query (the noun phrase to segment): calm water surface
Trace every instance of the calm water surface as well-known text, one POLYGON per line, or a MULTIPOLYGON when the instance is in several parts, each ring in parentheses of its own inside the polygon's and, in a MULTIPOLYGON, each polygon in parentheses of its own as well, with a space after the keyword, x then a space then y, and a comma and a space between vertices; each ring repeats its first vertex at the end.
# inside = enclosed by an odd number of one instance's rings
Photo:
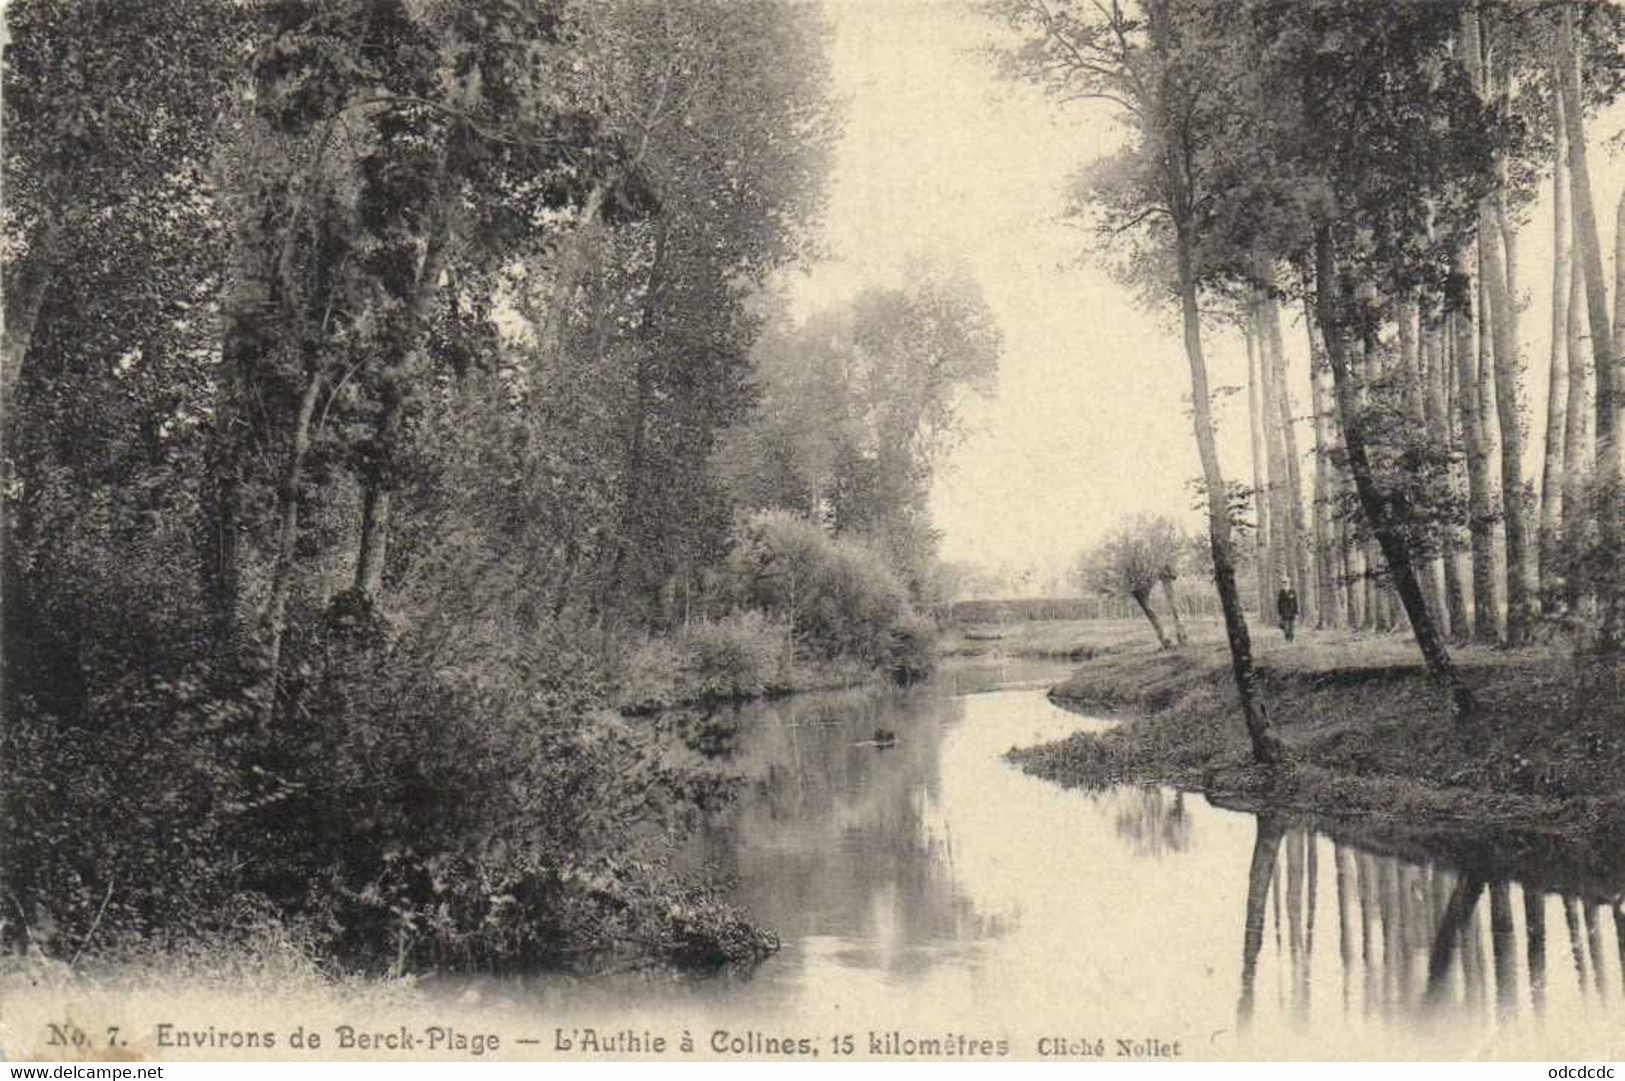
POLYGON ((1315 1056, 1504 1054, 1515 1048, 1550 1056, 1625 1051, 1625 922, 1618 892, 1579 896, 1473 873, 1447 852, 1407 859, 1365 850, 1293 819, 1222 810, 1197 794, 1137 786, 1085 793, 1027 777, 1001 759, 1005 750, 1115 723, 1064 712, 1047 701, 1042 688, 1066 670, 1055 663, 960 664, 909 692, 870 689, 802 696, 747 708, 731 760, 750 781, 740 800, 696 837, 683 858, 735 878, 739 901, 783 938, 784 948, 747 978, 530 980, 502 984, 488 999, 494 1009, 538 1010, 609 1030, 633 1024, 687 1025, 703 1043, 712 1030, 858 1034, 860 1055, 869 1030, 919 1036, 1004 1036, 1017 1056, 1033 1057, 1040 1037, 1090 1040, 1179 1040, 1185 1054, 1203 1057, 1279 1052, 1315 1056), (879 726, 899 733, 894 749, 861 745, 879 726))

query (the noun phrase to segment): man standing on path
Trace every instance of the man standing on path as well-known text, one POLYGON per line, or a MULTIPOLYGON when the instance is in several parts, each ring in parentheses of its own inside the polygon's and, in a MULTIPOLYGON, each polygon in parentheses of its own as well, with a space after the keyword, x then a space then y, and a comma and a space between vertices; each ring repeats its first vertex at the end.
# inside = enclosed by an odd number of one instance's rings
POLYGON ((1297 595, 1290 584, 1283 584, 1278 594, 1277 603, 1277 610, 1287 643, 1293 641, 1295 620, 1298 614, 1299 606, 1297 595))

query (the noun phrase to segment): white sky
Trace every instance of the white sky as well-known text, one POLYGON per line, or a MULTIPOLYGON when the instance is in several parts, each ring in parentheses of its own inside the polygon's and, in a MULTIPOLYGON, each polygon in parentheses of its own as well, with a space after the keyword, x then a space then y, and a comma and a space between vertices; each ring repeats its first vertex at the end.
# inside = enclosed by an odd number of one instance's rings
MULTIPOLYGON (((1054 571, 1124 516, 1143 509, 1172 514, 1199 525, 1188 483, 1200 473, 1188 416, 1188 370, 1171 312, 1146 313, 1091 263, 1078 258, 1087 236, 1060 220, 1065 179, 1115 141, 1109 105, 1069 105, 1064 116, 1028 88, 1001 82, 972 50, 999 30, 956 0, 823 0, 837 33, 832 48, 837 91, 846 101, 845 133, 838 150, 826 234, 832 257, 794 287, 801 306, 815 308, 840 301, 869 283, 895 283, 909 254, 930 250, 961 259, 980 280, 1005 341, 996 401, 968 403, 964 412, 976 431, 936 478, 931 504, 946 558, 1054 571)), ((1529 372, 1531 447, 1542 439, 1551 264, 1548 210, 1543 200, 1520 237, 1521 281, 1528 301, 1522 327, 1529 372)), ((1217 402, 1222 457, 1227 477, 1250 478, 1245 394, 1217 402)), ((1613 213, 1624 179, 1620 156, 1602 153, 1599 138, 1592 140, 1595 197, 1606 246, 1611 248, 1613 213)), ((1238 334, 1206 339, 1213 385, 1245 384, 1245 354, 1238 334)), ((1303 325, 1295 320, 1284 326, 1299 412, 1305 411, 1307 373, 1303 325)), ((1602 137, 1619 131, 1625 111, 1617 107, 1592 131, 1602 137)), ((1306 426, 1299 446, 1313 446, 1306 426)))

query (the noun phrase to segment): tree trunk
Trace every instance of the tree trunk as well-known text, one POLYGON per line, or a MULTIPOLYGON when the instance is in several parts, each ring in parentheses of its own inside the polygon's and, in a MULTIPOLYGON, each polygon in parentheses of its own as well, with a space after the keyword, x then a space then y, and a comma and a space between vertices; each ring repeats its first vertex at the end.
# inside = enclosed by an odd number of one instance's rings
MULTIPOLYGON (((1496 579, 1493 543, 1494 508, 1489 469, 1490 458, 1483 428, 1483 415, 1479 400, 1479 384, 1475 361, 1474 325, 1470 311, 1459 310, 1454 313, 1459 415, 1467 464, 1473 605, 1473 639, 1479 643, 1498 644, 1496 579)), ((1465 257, 1457 255, 1457 272, 1465 276, 1465 257)))
POLYGON ((1177 598, 1173 579, 1164 577, 1161 581, 1162 590, 1169 605, 1177 642, 1181 646, 1188 645, 1188 636, 1181 616, 1179 603, 1177 598))
POLYGON ((1592 408, 1594 368, 1587 355, 1583 311, 1586 305, 1584 272, 1580 260, 1571 258, 1567 320, 1567 345, 1569 376, 1565 426, 1563 516, 1563 557, 1565 581, 1565 602, 1571 617, 1579 615, 1588 591, 1586 575, 1582 573, 1582 563, 1592 525, 1587 487, 1592 457, 1591 441, 1593 422, 1592 408))
POLYGON ((1560 82, 1568 144, 1569 170, 1577 252, 1584 271, 1587 313, 1591 327, 1595 393, 1595 447, 1598 538, 1597 565, 1604 568, 1608 581, 1597 583, 1598 602, 1602 612, 1602 631, 1598 646, 1601 653, 1614 654, 1619 650, 1621 523, 1619 492, 1620 473, 1616 395, 1619 361, 1609 316, 1600 239, 1593 199, 1581 101, 1577 55, 1573 43, 1573 9, 1565 4, 1558 19, 1557 45, 1563 77, 1560 82))
POLYGON ((1272 576, 1265 594, 1272 599, 1283 584, 1295 581, 1293 552, 1295 547, 1289 503, 1288 469, 1279 422, 1278 389, 1274 376, 1275 363, 1268 327, 1267 303, 1261 289, 1254 296, 1254 309, 1259 330, 1260 390, 1263 435, 1268 463, 1268 500, 1270 508, 1270 542, 1272 576))
POLYGON ((665 273, 668 221, 662 217, 656 227, 655 244, 639 325, 635 380, 634 414, 629 439, 627 473, 627 503, 623 511, 621 528, 615 539, 610 571, 604 584, 609 596, 622 597, 626 591, 623 576, 627 554, 640 535, 638 528, 643 512, 648 414, 652 391, 652 374, 649 364, 649 353, 653 349, 659 312, 659 297, 665 273))
POLYGON ((1252 497, 1255 513, 1255 566, 1260 617, 1267 615, 1272 602, 1275 577, 1272 543, 1270 463, 1265 450, 1263 389, 1262 338, 1258 331, 1255 307, 1250 303, 1244 325, 1249 367, 1248 399, 1252 460, 1253 490, 1252 497))
POLYGON ((1491 553, 1494 593, 1497 601, 1494 611, 1498 641, 1505 639, 1504 609, 1506 574, 1505 544, 1502 524, 1505 508, 1502 504, 1499 486, 1495 479, 1500 447, 1494 360, 1494 313, 1485 271, 1484 241, 1481 236, 1474 245, 1479 273, 1476 280, 1478 357, 1476 367, 1480 430, 1484 443, 1490 502, 1493 512, 1488 534, 1491 553))
POLYGON ((1314 323, 1306 292, 1304 302, 1306 331, 1309 341, 1314 419, 1315 460, 1313 524, 1318 599, 1316 627, 1323 628, 1340 625, 1343 619, 1341 596, 1336 583, 1335 562, 1333 556, 1334 532, 1331 521, 1332 471, 1330 435, 1331 411, 1330 393, 1326 383, 1329 376, 1322 347, 1316 336, 1314 323))
MULTIPOLYGON (((1366 587, 1366 570, 1363 551, 1356 540, 1354 528, 1346 518, 1339 523, 1339 552, 1344 588, 1348 630, 1360 630, 1368 627, 1366 587)), ((1341 487, 1346 495, 1348 486, 1346 477, 1341 487)))
MULTIPOLYGON (((1452 454, 1451 478, 1459 491, 1467 491, 1466 452, 1459 417, 1460 411, 1459 378, 1454 335, 1455 316, 1441 305, 1438 320, 1440 366, 1437 376, 1442 407, 1441 431, 1452 454)), ((1462 643, 1471 642, 1473 631, 1468 598, 1472 596, 1471 535, 1465 524, 1452 524, 1449 531, 1449 543, 1446 549, 1446 582, 1447 604, 1450 610, 1453 640, 1462 643)))
POLYGON ((1136 591, 1130 595, 1153 628, 1161 649, 1168 650, 1173 648, 1164 631, 1158 618, 1149 603, 1149 593, 1145 591, 1136 591))
POLYGON ((265 700, 262 704, 262 726, 268 728, 275 717, 283 638, 285 633, 287 600, 291 589, 295 548, 298 536, 303 466, 309 450, 311 421, 324 381, 320 368, 309 372, 291 436, 288 455, 278 493, 279 521, 271 591, 267 606, 266 631, 267 638, 265 700))
MULTIPOLYGON (((449 249, 449 208, 444 202, 450 197, 442 194, 430 214, 431 221, 421 264, 417 268, 410 305, 404 317, 411 320, 411 337, 396 361, 383 372, 382 407, 375 436, 382 461, 375 469, 375 474, 363 479, 363 510, 354 589, 373 603, 381 596, 389 539, 389 518, 393 492, 399 482, 394 460, 399 448, 410 381, 427 364, 426 340, 430 305, 438 292, 449 249)), ((446 159, 442 156, 438 189, 444 192, 446 159)))
POLYGON ((355 589, 364 596, 374 598, 381 596, 385 561, 387 553, 390 503, 391 495, 389 490, 378 484, 369 484, 364 487, 359 551, 355 574, 355 589))
MULTIPOLYGON (((1407 294, 1399 305, 1398 315, 1401 349, 1402 400, 1407 421, 1415 433, 1428 433, 1425 399, 1424 353, 1430 350, 1431 346, 1420 305, 1413 294, 1407 294)), ((1437 622, 1442 636, 1449 638, 1448 612, 1444 603, 1442 574, 1438 555, 1432 555, 1418 566, 1429 611, 1437 622)))
POLYGON ((1545 609, 1557 610, 1562 594, 1561 546, 1569 390, 1568 309, 1572 275, 1570 249, 1572 229, 1569 223, 1566 134, 1562 115, 1561 94, 1553 95, 1551 108, 1554 122, 1553 201, 1552 217, 1554 250, 1546 425, 1542 473, 1539 530, 1539 586, 1545 609))
MULTIPOLYGON (((1381 564, 1379 543, 1369 533, 1361 548, 1361 559, 1364 572, 1361 581, 1363 600, 1362 630, 1387 631, 1391 625, 1386 606, 1387 597, 1379 582, 1381 564)), ((1370 390, 1377 385, 1381 377, 1376 339, 1373 334, 1361 341, 1361 369, 1356 388, 1356 403, 1359 414, 1363 416, 1368 407, 1370 390)), ((1364 289, 1371 295, 1374 301, 1374 291, 1364 289)))
POLYGON ((1258 681, 1252 660, 1250 638, 1235 581, 1228 491, 1218 457, 1211 412, 1211 395, 1201 337, 1201 328, 1187 208, 1177 169, 1169 162, 1168 178, 1176 222, 1176 247, 1184 344, 1192 383, 1193 427, 1202 466, 1208 506, 1211 556, 1214 564, 1214 579, 1224 617, 1235 683, 1255 762, 1274 763, 1282 758, 1282 748, 1258 699, 1258 681))
POLYGON ((1599 469, 1600 508, 1607 512, 1601 531, 1603 545, 1599 560, 1605 582, 1599 588, 1599 598, 1603 599, 1601 649, 1617 659, 1625 636, 1625 534, 1625 493, 1621 492, 1622 457, 1625 453, 1625 443, 1620 434, 1625 418, 1625 347, 1625 192, 1623 190, 1616 210, 1615 281, 1615 318, 1609 355, 1611 364, 1597 366, 1599 387, 1605 375, 1611 387, 1607 441, 1598 438, 1598 462, 1607 448, 1607 466, 1599 469))
POLYGON ((5 288, 3 338, 0 342, 0 407, 9 411, 12 398, 22 374, 44 299, 56 269, 57 250, 61 240, 62 222, 60 213, 53 213, 46 218, 30 250, 16 268, 5 288))
POLYGON ((1508 267, 1503 265, 1496 226, 1499 213, 1487 199, 1480 212, 1481 281, 1486 282, 1491 303, 1489 317, 1493 340, 1496 410, 1500 431, 1501 492, 1506 559, 1507 645, 1518 646, 1528 644, 1536 611, 1538 583, 1527 533, 1528 512, 1521 473, 1523 454, 1523 420, 1518 388, 1523 372, 1514 291, 1509 288, 1508 267))
POLYGON ((1270 383, 1278 413, 1279 430, 1285 464, 1285 493, 1288 554, 1287 565, 1294 587, 1305 609, 1301 616, 1306 622, 1314 618, 1315 598, 1306 564, 1304 539, 1307 531, 1303 511, 1303 485, 1293 406, 1288 385, 1278 302, 1274 294, 1272 282, 1264 297, 1266 332, 1269 347, 1267 355, 1272 365, 1270 383))
POLYGON ((1392 521, 1387 500, 1378 486, 1369 461, 1353 381, 1348 368, 1343 337, 1341 307, 1330 228, 1322 224, 1315 236, 1317 309, 1331 367, 1351 472, 1362 509, 1375 533, 1431 678, 1450 695, 1454 715, 1459 722, 1471 716, 1474 705, 1472 695, 1456 670, 1446 646, 1426 606, 1402 524, 1392 521))
MULTIPOLYGON (((1456 443, 1446 398, 1450 358, 1442 311, 1437 306, 1428 304, 1425 333, 1427 365, 1424 375, 1424 423, 1433 440, 1435 453, 1443 459, 1453 459, 1456 443)), ((1436 557, 1434 574, 1439 580, 1445 628, 1455 642, 1469 637, 1469 624, 1459 565, 1461 539, 1455 526, 1445 525, 1440 538, 1441 556, 1436 557)))

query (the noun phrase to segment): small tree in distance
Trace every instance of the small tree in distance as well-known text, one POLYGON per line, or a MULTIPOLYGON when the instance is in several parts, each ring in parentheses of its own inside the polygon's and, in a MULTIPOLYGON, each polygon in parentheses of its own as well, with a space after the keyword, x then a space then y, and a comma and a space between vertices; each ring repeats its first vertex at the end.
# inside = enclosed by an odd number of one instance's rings
POLYGON ((1160 584, 1171 611, 1178 643, 1185 646, 1187 638, 1179 613, 1174 585, 1191 544, 1168 517, 1139 514, 1125 521, 1100 544, 1079 555, 1074 574, 1083 591, 1133 599, 1150 623, 1162 649, 1174 648, 1151 604, 1152 593, 1160 584))

